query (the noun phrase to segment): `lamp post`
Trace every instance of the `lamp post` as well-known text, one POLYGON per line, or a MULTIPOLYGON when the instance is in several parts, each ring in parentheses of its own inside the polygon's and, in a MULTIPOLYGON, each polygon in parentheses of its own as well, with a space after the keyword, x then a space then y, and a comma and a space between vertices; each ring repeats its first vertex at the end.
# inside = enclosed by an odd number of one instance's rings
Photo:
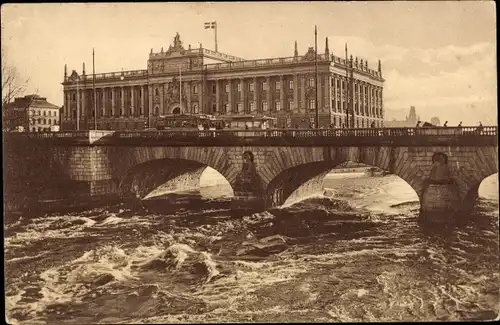
MULTIPOLYGON (((151 128, 151 108, 149 104, 150 89, 149 72, 149 65, 148 63, 147 72, 147 86, 148 92, 147 90, 148 96, 148 102, 147 107, 148 105, 148 128, 151 128)), ((146 100, 145 98, 144 101, 146 100)), ((144 94, 143 95, 144 97, 144 94)))
POLYGON ((318 101, 318 64, 317 39, 317 28, 315 25, 315 126, 317 130, 319 127, 319 120, 318 101))
POLYGON ((76 130, 79 131, 80 113, 80 101, 79 84, 79 77, 77 73, 76 75, 76 79, 77 97, 77 107, 76 126, 76 130))

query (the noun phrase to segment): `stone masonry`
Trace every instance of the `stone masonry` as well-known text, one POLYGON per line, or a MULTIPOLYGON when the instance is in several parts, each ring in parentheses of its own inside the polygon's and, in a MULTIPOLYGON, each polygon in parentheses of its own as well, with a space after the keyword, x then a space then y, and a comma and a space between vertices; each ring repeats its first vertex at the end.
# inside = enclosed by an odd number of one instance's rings
POLYGON ((74 197, 98 200, 106 197, 143 199, 158 186, 169 182, 171 190, 180 190, 197 186, 201 174, 206 166, 214 168, 228 180, 237 196, 242 197, 247 196, 260 201, 267 207, 283 205, 288 199, 296 199, 321 190, 324 176, 333 168, 346 161, 360 162, 387 170, 405 180, 419 196, 423 212, 450 208, 449 202, 460 202, 459 207, 473 206, 479 185, 484 178, 498 172, 497 146, 432 147, 406 146, 350 147, 318 146, 297 147, 285 146, 195 147, 92 145, 58 146, 24 143, 20 141, 5 145, 6 167, 4 200, 18 201, 17 205, 41 198, 74 197), (446 155, 446 162, 440 168, 445 168, 451 181, 429 180, 437 163, 434 158, 437 153, 446 155), (447 205, 438 202, 438 196, 449 201, 447 205), (432 191, 436 195, 426 196, 426 191, 432 191))

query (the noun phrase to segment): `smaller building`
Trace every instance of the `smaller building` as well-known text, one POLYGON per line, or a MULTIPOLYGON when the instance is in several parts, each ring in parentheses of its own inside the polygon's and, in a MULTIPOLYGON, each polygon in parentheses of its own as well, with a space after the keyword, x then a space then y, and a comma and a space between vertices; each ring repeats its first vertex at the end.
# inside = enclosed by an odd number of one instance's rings
POLYGON ((416 110, 414 106, 410 106, 410 111, 408 116, 406 116, 405 120, 397 120, 393 119, 392 121, 384 121, 384 127, 415 127, 418 121, 420 121, 420 116, 417 117, 416 112, 416 110))
POLYGON ((4 107, 4 130, 9 131, 17 131, 38 132, 55 130, 59 130, 60 120, 60 107, 54 104, 48 102, 46 98, 34 94, 16 98, 15 100, 4 107))

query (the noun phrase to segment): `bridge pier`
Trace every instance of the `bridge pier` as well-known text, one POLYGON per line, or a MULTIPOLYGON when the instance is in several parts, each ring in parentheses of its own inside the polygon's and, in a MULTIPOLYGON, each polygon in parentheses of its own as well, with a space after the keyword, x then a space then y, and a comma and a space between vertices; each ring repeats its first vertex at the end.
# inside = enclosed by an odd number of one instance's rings
POLYGON ((425 189, 421 199, 420 217, 423 222, 435 222, 439 223, 444 222, 450 222, 454 221, 457 213, 461 210, 462 206, 457 186, 453 183, 448 184, 428 184, 427 188, 425 189))

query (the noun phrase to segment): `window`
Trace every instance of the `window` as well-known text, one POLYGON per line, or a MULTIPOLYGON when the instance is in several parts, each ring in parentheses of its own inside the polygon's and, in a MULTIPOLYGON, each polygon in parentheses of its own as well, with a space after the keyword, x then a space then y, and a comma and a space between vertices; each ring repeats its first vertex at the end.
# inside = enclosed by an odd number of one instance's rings
POLYGON ((281 83, 279 82, 281 81, 276 81, 275 84, 275 90, 280 90, 281 83))
POLYGON ((198 104, 194 103, 196 104, 193 104, 193 111, 194 113, 198 113, 198 104))
POLYGON ((46 111, 43 111, 43 116, 46 116, 46 111))
POLYGON ((291 80, 289 82, 289 89, 292 90, 294 89, 294 82, 295 81, 291 80))
POLYGON ((308 101, 309 105, 309 109, 311 110, 315 110, 315 100, 313 99, 311 99, 308 101))
POLYGON ((159 107, 157 106, 155 106, 154 113, 154 115, 157 115, 155 116, 159 115, 159 107))
POLYGON ((41 124, 41 119, 39 119, 41 118, 37 119, 37 124, 41 124))
POLYGON ((280 111, 281 109, 281 103, 278 101, 276 101, 274 107, 275 105, 275 109, 276 111, 280 111))
POLYGON ((43 124, 46 124, 46 119, 44 117, 43 121, 43 124))
POLYGON ((249 89, 250 91, 254 91, 255 87, 255 83, 250 83, 249 85, 249 89))
MULTIPOLYGON (((157 87, 155 90, 155 95, 158 96, 159 96, 159 90, 157 87)), ((120 97, 120 93, 118 93, 118 97, 120 97)))
POLYGON ((268 90, 268 86, 267 82, 263 82, 262 85, 262 90, 268 90))
POLYGON ((314 87, 315 85, 315 79, 314 78, 310 78, 309 81, 309 87, 314 87))
POLYGON ((309 120, 309 122, 312 127, 315 127, 315 118, 314 117, 310 117, 309 120))
POLYGON ((212 105, 212 112, 217 112, 217 106, 214 102, 212 105))
POLYGON ((48 116, 52 116, 52 112, 51 111, 47 112, 49 113, 48 116))
POLYGON ((216 93, 216 86, 215 82, 212 86, 212 92, 215 93, 216 93))
POLYGON ((225 92, 228 93, 229 93, 229 84, 226 84, 225 87, 225 92))
POLYGON ((228 111, 229 105, 228 104, 224 104, 224 113, 227 113, 228 111))
POLYGON ((237 91, 240 92, 242 88, 242 82, 241 82, 237 84, 237 91))
POLYGON ((251 112, 254 112, 255 110, 255 102, 250 102, 250 108, 251 112))
POLYGON ((243 110, 243 104, 242 103, 238 103, 237 106, 237 108, 238 112, 242 112, 243 110))
POLYGON ((262 105, 262 109, 263 111, 267 111, 268 109, 268 103, 267 102, 263 102, 262 105))
POLYGON ((194 94, 198 94, 198 87, 199 86, 195 85, 193 87, 193 92, 194 94))
POLYGON ((294 102, 293 101, 289 101, 288 109, 291 111, 293 110, 294 102))

